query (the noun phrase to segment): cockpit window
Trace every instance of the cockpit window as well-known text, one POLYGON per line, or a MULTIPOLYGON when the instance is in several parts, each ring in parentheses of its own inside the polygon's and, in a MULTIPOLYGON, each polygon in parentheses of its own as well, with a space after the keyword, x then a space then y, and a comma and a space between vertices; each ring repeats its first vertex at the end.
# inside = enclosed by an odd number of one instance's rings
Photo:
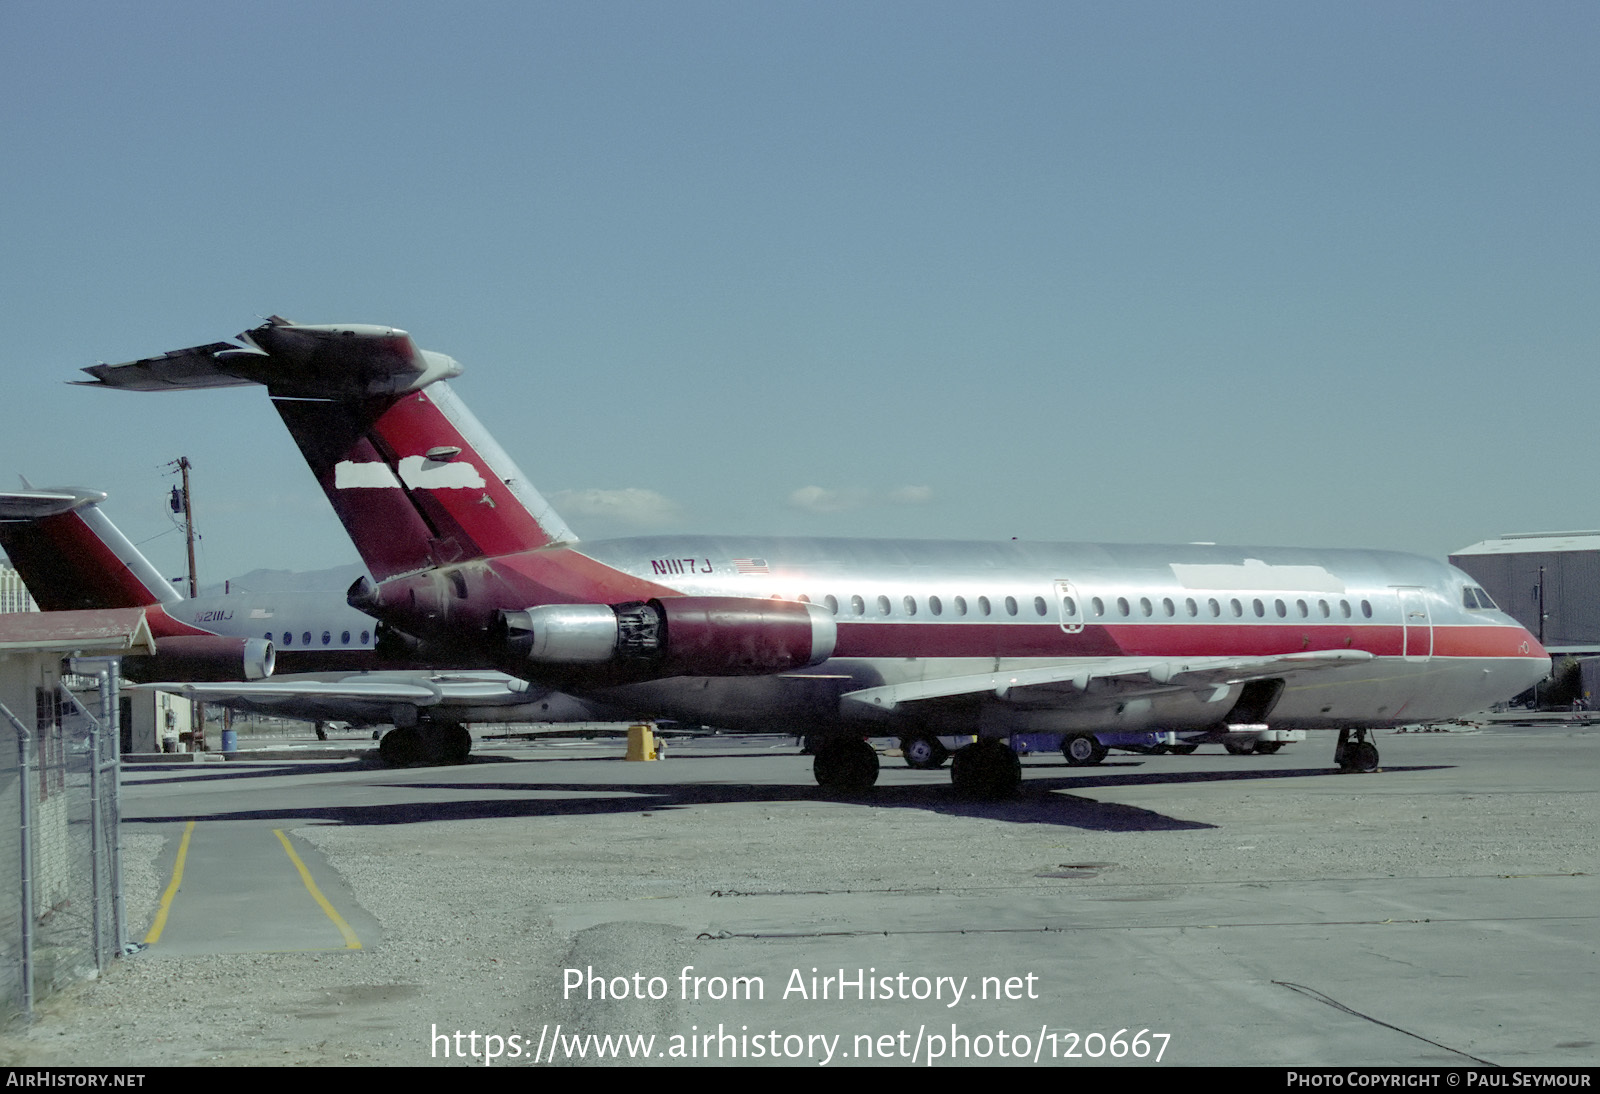
POLYGON ((1498 610, 1497 606, 1483 589, 1479 587, 1468 586, 1463 588, 1463 602, 1465 607, 1470 610, 1498 610))

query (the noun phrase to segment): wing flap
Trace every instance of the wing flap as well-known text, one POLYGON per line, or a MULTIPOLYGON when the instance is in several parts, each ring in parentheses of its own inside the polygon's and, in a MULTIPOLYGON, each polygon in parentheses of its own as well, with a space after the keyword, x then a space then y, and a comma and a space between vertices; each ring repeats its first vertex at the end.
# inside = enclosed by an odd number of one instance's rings
POLYGON ((1220 657, 1180 659, 1146 658, 1090 659, 1024 669, 905 682, 848 692, 841 697, 841 712, 848 718, 883 718, 907 705, 976 695, 1023 705, 1048 705, 1069 700, 1088 691, 1094 681, 1110 681, 1132 688, 1126 694, 1145 694, 1179 690, 1208 691, 1270 677, 1285 677, 1372 660, 1372 653, 1354 650, 1326 650, 1262 657, 1220 657))

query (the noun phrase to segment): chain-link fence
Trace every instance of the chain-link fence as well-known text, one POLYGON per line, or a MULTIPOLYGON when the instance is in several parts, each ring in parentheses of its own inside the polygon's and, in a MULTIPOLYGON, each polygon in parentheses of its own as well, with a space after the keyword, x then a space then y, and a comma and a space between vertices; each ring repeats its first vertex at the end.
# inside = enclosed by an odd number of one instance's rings
POLYGON ((37 689, 34 711, 14 711, 0 704, 0 719, 11 729, 11 747, 0 746, 0 1018, 31 1014, 35 1000, 74 981, 98 974, 122 951, 126 933, 120 893, 117 703, 113 670, 99 675, 99 690, 87 692, 87 706, 64 686, 37 689))

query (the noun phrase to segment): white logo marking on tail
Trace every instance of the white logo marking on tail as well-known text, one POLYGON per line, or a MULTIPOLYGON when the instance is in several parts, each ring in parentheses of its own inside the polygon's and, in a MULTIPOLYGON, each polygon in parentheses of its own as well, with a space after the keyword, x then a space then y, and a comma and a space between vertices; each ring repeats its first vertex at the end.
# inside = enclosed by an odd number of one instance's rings
POLYGON ((485 481, 471 464, 458 462, 440 464, 419 456, 405 456, 399 463, 399 479, 382 462, 366 462, 342 461, 335 465, 335 489, 400 488, 402 482, 414 489, 477 489, 485 486, 485 481))

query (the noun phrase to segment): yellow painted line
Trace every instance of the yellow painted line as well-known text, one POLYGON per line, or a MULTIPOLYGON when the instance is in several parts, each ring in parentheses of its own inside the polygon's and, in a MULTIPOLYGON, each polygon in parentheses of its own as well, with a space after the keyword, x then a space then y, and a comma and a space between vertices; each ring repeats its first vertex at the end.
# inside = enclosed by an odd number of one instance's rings
POLYGON ((156 917, 144 940, 146 945, 152 945, 159 941, 167 921, 171 904, 181 885, 187 852, 196 821, 190 820, 187 825, 182 836, 176 859, 173 875, 160 901, 156 917))
POLYGON ((288 837, 281 828, 272 830, 282 844, 286 853, 296 868, 307 890, 344 937, 346 949, 357 950, 362 948, 360 941, 348 924, 337 912, 315 884, 308 869, 294 850, 288 837))

